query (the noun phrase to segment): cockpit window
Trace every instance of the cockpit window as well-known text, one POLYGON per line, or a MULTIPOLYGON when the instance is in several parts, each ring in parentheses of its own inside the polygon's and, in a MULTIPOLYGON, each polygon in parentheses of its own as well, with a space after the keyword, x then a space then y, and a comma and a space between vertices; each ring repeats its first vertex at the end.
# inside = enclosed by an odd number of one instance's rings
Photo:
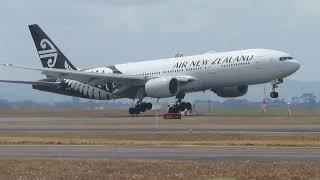
POLYGON ((283 61, 293 59, 293 57, 280 57, 280 59, 278 60, 283 61))

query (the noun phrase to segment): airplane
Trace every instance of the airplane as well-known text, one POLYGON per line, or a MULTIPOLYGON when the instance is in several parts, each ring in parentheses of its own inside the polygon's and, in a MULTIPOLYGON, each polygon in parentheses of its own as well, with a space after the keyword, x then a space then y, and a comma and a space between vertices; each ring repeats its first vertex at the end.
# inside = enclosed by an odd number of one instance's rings
POLYGON ((30 84, 33 89, 58 94, 96 100, 114 100, 124 98, 132 99, 133 101, 137 101, 135 106, 129 109, 130 114, 139 114, 148 110, 152 109, 152 104, 142 100, 146 97, 155 98, 159 100, 161 98, 176 97, 176 106, 170 107, 169 112, 177 112, 192 108, 190 102, 183 102, 184 97, 188 93, 205 91, 209 90, 221 97, 228 98, 239 97, 245 95, 248 91, 248 85, 271 83, 270 98, 278 98, 279 94, 276 90, 279 84, 284 83, 283 79, 296 72, 300 67, 300 63, 290 55, 280 51, 265 49, 253 49, 225 52, 210 52, 198 55, 190 56, 180 56, 172 58, 128 63, 104 66, 94 68, 80 69, 74 66, 46 34, 37 24, 29 25, 30 31, 43 67, 41 68, 32 68, 16 66, 11 64, 1 64, 8 67, 36 71, 46 76, 45 78, 35 81, 22 81, 0 80, 0 82, 7 83, 30 84))

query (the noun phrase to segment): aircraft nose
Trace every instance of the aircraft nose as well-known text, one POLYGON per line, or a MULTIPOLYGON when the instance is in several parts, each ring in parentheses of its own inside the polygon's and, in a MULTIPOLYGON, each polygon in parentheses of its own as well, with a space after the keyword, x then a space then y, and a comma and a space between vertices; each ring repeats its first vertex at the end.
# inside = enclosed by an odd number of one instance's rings
POLYGON ((299 68, 300 70, 300 65, 299 61, 298 61, 294 59, 292 60, 290 60, 290 65, 293 71, 294 72, 296 72, 299 68))

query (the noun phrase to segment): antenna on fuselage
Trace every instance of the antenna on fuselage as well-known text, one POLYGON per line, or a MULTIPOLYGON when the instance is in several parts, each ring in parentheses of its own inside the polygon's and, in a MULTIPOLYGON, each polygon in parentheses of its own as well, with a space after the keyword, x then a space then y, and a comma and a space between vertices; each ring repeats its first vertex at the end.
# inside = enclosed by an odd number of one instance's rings
POLYGON ((185 55, 182 53, 177 53, 177 55, 176 53, 174 57, 176 58, 183 57, 185 55))
POLYGON ((180 52, 181 51, 175 48, 173 48, 170 50, 170 54, 173 53, 171 54, 175 53, 174 56, 174 58, 184 57, 184 54, 180 52))

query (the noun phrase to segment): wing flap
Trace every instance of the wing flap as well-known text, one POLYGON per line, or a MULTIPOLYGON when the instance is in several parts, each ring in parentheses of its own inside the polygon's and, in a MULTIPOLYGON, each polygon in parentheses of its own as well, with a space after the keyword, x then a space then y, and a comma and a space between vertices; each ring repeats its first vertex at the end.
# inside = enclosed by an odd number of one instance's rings
MULTIPOLYGON (((104 85, 109 82, 115 82, 113 83, 123 84, 131 86, 141 86, 145 84, 148 80, 157 77, 152 77, 140 76, 120 74, 104 73, 93 72, 81 71, 73 71, 64 69, 44 68, 31 68, 15 66, 11 64, 0 64, 1 65, 9 67, 22 69, 27 70, 38 71, 42 74, 47 76, 53 78, 60 80, 66 79, 70 79, 78 81, 82 83, 94 85, 104 85)), ((57 84, 57 82, 35 81, 8 81, 8 83, 32 84, 57 84)), ((178 81, 182 83, 188 83, 197 79, 191 76, 174 76, 178 81)), ((6 82, 4 79, 1 83, 2 82, 6 82)))

